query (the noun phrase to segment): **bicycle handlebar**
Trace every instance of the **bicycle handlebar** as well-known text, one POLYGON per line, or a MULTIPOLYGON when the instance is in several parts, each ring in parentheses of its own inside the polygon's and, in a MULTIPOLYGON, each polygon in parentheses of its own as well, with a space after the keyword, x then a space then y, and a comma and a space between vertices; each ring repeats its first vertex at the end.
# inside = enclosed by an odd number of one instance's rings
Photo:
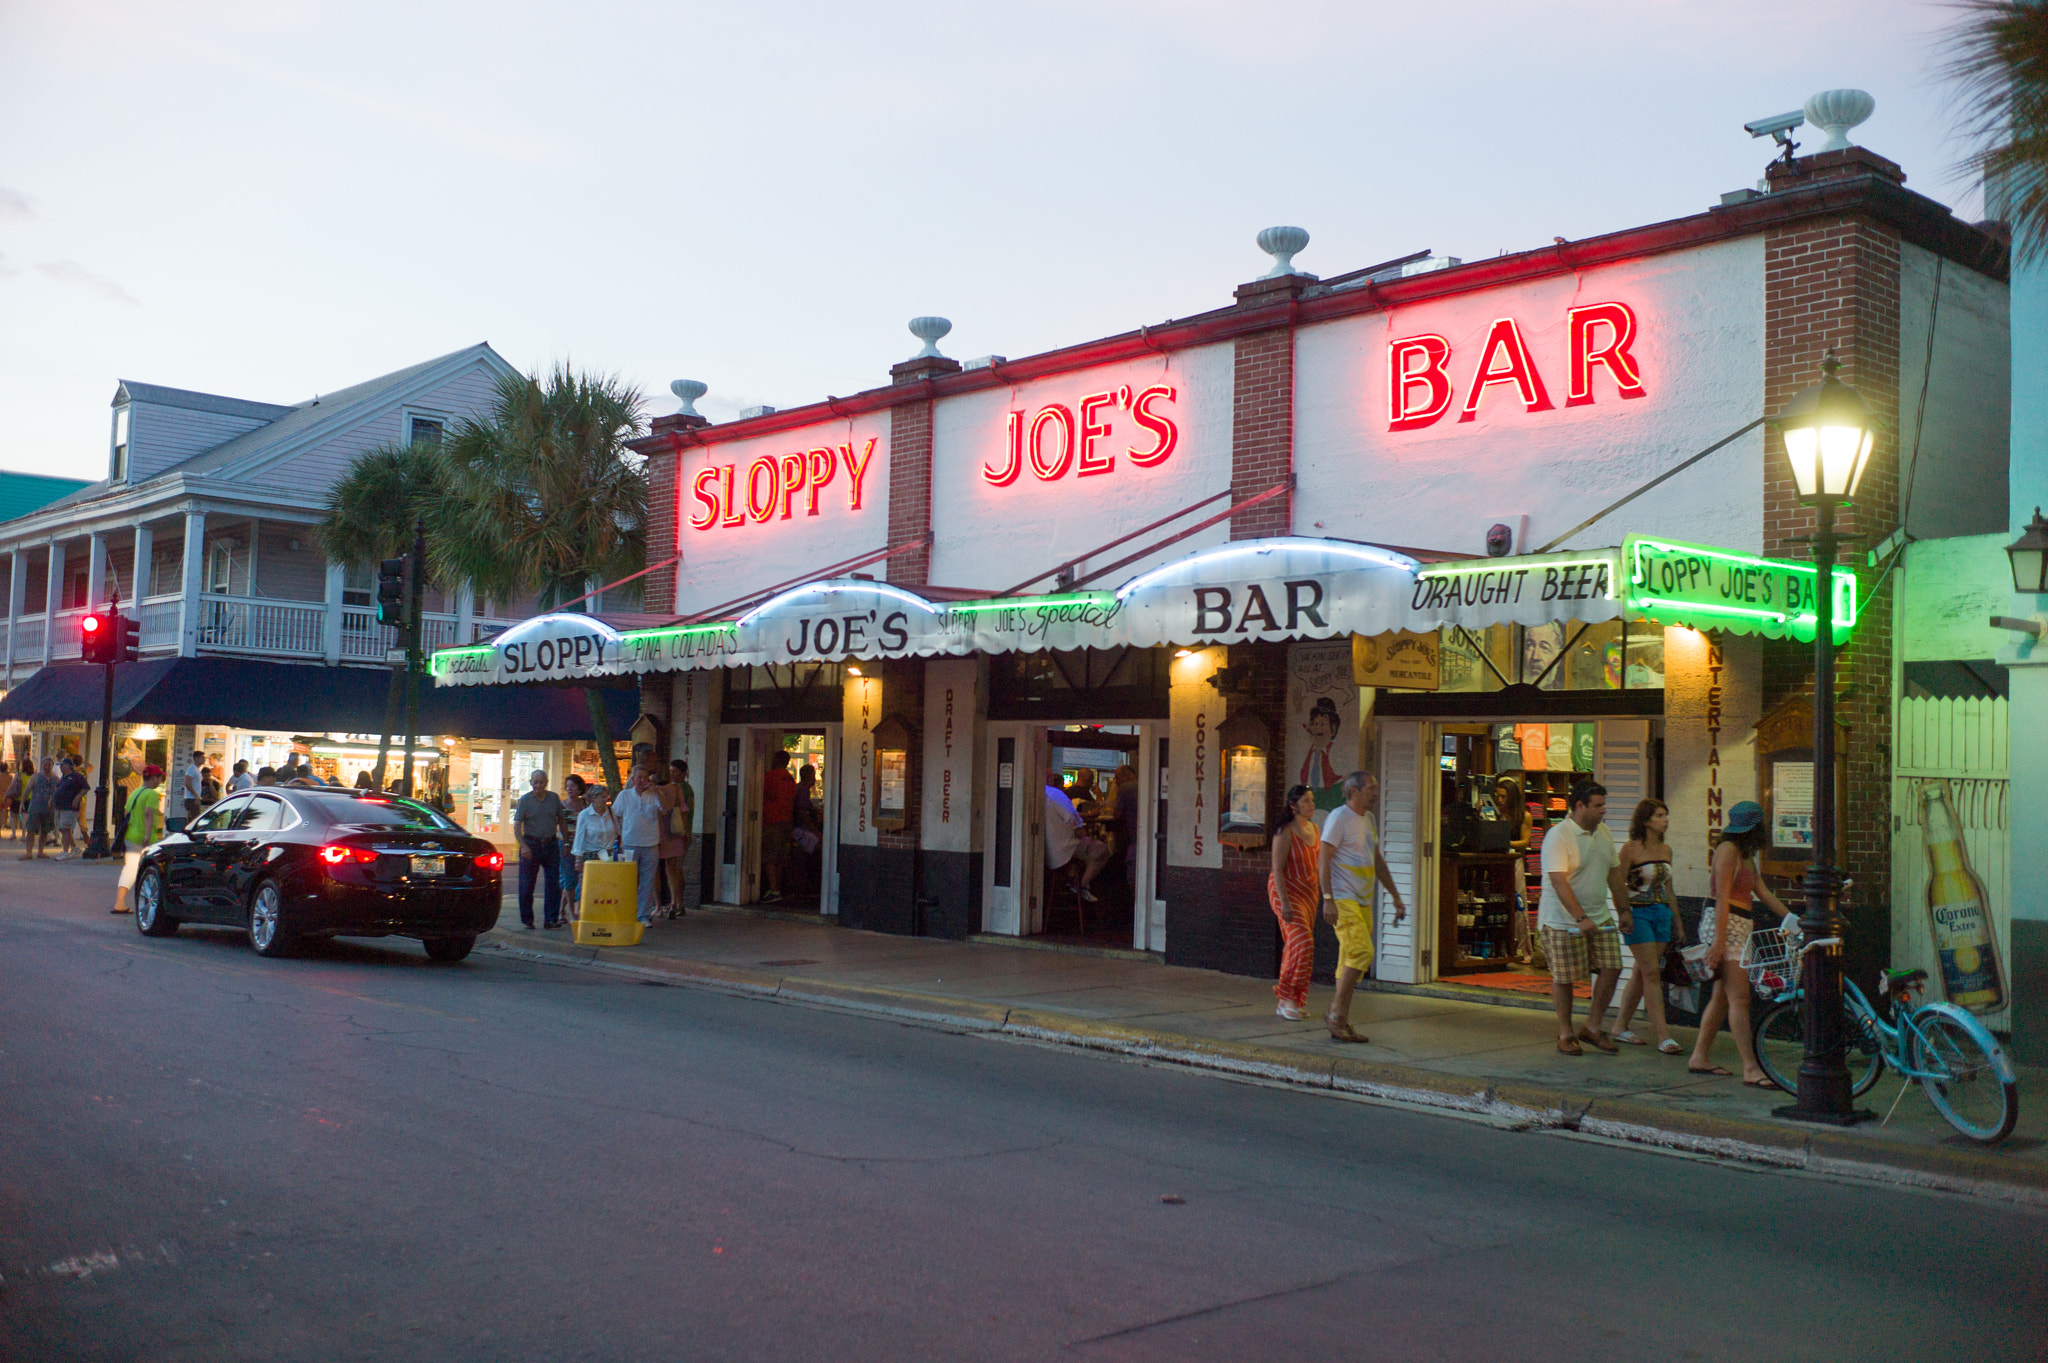
POLYGON ((1844 940, 1839 937, 1828 937, 1817 939, 1805 945, 1801 950, 1800 954, 1802 959, 1807 954, 1818 948, 1841 945, 1844 940))

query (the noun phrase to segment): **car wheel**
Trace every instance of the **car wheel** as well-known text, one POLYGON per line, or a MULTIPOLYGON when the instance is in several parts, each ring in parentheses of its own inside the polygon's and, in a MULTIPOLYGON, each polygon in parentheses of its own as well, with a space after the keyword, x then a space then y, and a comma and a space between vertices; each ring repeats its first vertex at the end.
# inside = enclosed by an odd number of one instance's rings
POLYGON ((134 917, 139 930, 145 935, 155 937, 169 936, 176 933, 180 925, 179 920, 166 912, 164 882, 161 874, 156 868, 149 868, 142 873, 134 892, 134 917))
POLYGON ((294 945, 293 935, 287 923, 281 890, 275 881, 266 879, 257 886, 250 900, 248 932, 250 943, 259 955, 274 958, 289 955, 294 945))
POLYGON ((450 963, 462 961, 470 954, 476 941, 475 935, 465 934, 453 936, 428 938, 423 940, 423 945, 430 961, 450 963))

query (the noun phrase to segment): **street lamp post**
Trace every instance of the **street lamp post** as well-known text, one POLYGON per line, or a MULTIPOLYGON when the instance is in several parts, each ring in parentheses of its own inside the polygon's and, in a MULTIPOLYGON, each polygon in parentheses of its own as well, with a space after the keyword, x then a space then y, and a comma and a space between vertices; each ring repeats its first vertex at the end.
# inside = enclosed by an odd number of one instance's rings
MULTIPOLYGON (((1872 420, 1859 394, 1835 377, 1839 364, 1831 350, 1823 359, 1823 382, 1794 396, 1777 420, 1800 501, 1817 512, 1813 549, 1816 568, 1815 593, 1812 861, 1805 879, 1805 908, 1799 923, 1807 941, 1842 937, 1844 925, 1838 905, 1842 874, 1834 864, 1836 847, 1833 598, 1833 568, 1838 545, 1835 527, 1835 509, 1853 499, 1873 446, 1872 420)), ((1804 1054, 1794 1104, 1778 1109, 1779 1116, 1846 1126, 1871 1114, 1855 1111, 1847 1067, 1842 947, 1838 945, 1806 955, 1802 969, 1804 1054)))

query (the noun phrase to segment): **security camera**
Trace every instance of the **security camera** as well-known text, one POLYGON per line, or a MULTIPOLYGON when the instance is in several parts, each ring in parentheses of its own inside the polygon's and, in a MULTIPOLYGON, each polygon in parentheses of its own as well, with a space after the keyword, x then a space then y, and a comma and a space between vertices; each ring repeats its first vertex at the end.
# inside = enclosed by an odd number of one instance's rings
POLYGON ((1790 112, 1749 122, 1743 125, 1753 138, 1771 136, 1779 146, 1788 145, 1792 131, 1804 125, 1805 116, 1802 110, 1795 110, 1790 112))

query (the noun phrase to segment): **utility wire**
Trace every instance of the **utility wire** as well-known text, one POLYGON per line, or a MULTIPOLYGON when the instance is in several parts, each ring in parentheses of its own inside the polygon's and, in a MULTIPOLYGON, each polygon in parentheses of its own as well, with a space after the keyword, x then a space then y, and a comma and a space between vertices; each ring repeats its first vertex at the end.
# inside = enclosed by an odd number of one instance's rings
POLYGON ((1764 423, 1768 418, 1759 417, 1611 504, 1538 549, 1537 553, 1546 553, 1627 504, 1682 472, 1764 423))

